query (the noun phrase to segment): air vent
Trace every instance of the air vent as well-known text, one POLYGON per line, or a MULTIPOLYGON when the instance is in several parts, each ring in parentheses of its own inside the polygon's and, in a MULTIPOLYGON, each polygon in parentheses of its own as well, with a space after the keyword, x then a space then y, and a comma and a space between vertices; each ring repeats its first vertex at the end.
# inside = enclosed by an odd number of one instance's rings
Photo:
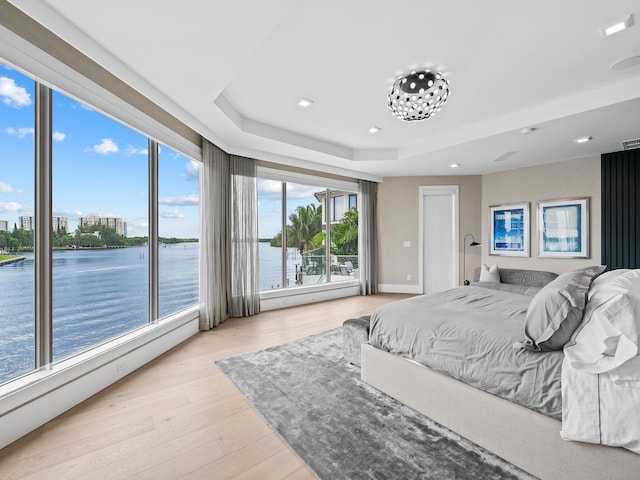
POLYGON ((621 142, 623 149, 623 150, 627 150, 636 149, 640 148, 640 138, 636 139, 634 139, 623 141, 621 142))

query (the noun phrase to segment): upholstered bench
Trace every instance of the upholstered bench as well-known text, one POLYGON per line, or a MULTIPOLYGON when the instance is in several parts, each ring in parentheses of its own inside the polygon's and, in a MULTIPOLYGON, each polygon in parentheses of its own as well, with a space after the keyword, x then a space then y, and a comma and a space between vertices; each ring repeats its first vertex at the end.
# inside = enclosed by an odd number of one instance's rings
POLYGON ((369 315, 354 319, 349 319, 343 322, 343 355, 346 361, 354 365, 361 366, 361 345, 368 342, 369 338, 369 333, 370 317, 369 315))

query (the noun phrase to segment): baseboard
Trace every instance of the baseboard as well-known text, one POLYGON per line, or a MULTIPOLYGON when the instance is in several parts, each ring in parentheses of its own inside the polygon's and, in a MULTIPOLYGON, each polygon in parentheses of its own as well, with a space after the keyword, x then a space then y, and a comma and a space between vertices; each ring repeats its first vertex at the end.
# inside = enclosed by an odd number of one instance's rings
POLYGON ((378 284, 378 291, 381 293, 400 293, 419 294, 423 293, 421 289, 420 285, 400 284, 378 284))

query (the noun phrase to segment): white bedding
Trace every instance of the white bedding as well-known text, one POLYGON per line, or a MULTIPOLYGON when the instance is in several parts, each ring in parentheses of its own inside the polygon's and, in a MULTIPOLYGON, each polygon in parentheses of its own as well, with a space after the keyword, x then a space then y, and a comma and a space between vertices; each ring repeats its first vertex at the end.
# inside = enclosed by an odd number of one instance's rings
POLYGON ((589 297, 582 324, 564 349, 565 356, 562 367, 562 439, 623 447, 640 454, 640 339, 640 270, 622 271, 613 270, 595 280, 589 292, 589 297))

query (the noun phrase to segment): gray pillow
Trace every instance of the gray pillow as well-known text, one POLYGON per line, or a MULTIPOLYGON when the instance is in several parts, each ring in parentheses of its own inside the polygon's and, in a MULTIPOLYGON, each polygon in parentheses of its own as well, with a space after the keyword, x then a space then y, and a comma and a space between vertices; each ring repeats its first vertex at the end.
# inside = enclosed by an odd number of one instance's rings
POLYGON ((607 268, 603 264, 561 274, 554 280, 541 289, 532 300, 528 308, 525 323, 525 333, 526 339, 523 344, 524 348, 535 351, 550 351, 561 350, 581 323, 587 295, 592 280, 607 268))

